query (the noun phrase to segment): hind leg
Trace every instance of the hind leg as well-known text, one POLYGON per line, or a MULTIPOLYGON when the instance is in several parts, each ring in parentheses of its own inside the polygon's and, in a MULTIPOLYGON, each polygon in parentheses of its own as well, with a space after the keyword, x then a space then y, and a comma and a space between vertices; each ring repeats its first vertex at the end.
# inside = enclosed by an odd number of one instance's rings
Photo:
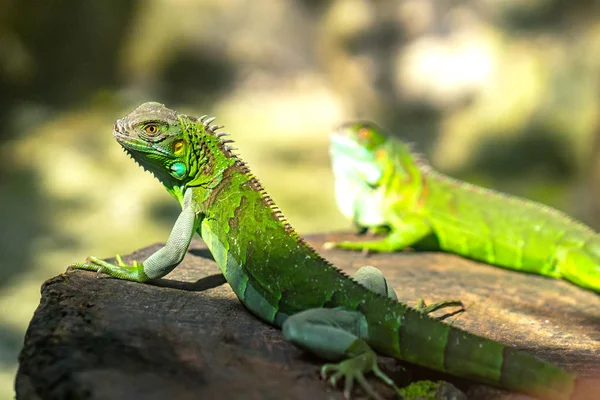
MULTIPOLYGON (((394 300, 397 300, 397 296, 393 288, 389 285, 382 272, 374 266, 364 266, 359 269, 353 277, 358 282, 369 289, 377 293, 388 297, 394 300)), ((424 299, 419 299, 417 304, 416 309, 426 314, 448 307, 457 306, 461 307, 464 312, 464 308, 462 302, 458 300, 446 300, 426 306, 424 299)))
POLYGON ((559 249, 557 257, 557 265, 558 271, 561 277, 581 287, 600 293, 600 243, 591 242, 586 244, 582 247, 568 247, 563 249, 559 249))
POLYGON ((376 354, 367 343, 369 329, 367 320, 360 312, 347 310, 340 308, 314 308, 290 316, 283 324, 282 328, 285 338, 297 346, 329 361, 340 361, 336 364, 325 364, 321 369, 321 376, 335 386, 340 382, 344 381, 344 396, 349 400, 355 381, 359 384, 369 397, 379 400, 383 400, 381 396, 375 392, 370 383, 365 379, 365 374, 372 372, 380 379, 398 392, 399 390, 395 383, 379 369, 376 354))
POLYGON ((353 277, 353 279, 372 291, 397 301, 397 296, 393 288, 389 285, 382 272, 374 266, 363 266, 357 271, 353 277))

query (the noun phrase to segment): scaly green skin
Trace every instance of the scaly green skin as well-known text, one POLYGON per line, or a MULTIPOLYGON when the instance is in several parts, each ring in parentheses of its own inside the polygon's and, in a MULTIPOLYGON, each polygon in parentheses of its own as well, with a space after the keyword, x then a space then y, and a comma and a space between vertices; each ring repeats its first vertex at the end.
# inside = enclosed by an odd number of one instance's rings
POLYGON ((471 334, 443 323, 394 300, 381 274, 365 271, 367 284, 375 285, 372 291, 333 267, 298 236, 241 160, 232 153, 215 126, 209 126, 211 121, 179 114, 157 103, 145 103, 115 124, 115 138, 135 160, 155 175, 181 204, 182 211, 165 246, 142 263, 113 265, 94 258, 87 264, 76 264, 71 267, 101 272, 114 277, 142 282, 163 276, 181 261, 194 231, 199 232, 239 300, 259 318, 282 329, 285 337, 295 344, 329 360, 342 362, 324 365, 321 374, 335 384, 339 380, 345 380, 345 394, 348 398, 356 380, 370 396, 379 398, 365 379, 364 374, 370 371, 397 390, 393 382, 378 369, 376 352, 459 376, 551 399, 568 399, 574 390, 576 381, 572 375, 532 355, 471 334))
POLYGON ((530 201, 506 195, 449 178, 435 171, 410 152, 406 144, 389 136, 373 123, 357 122, 343 126, 331 135, 331 152, 336 180, 336 193, 340 209, 361 228, 390 228, 383 240, 356 242, 330 243, 326 246, 375 251, 397 251, 409 246, 435 242, 443 250, 498 266, 555 278, 563 278, 584 288, 600 292, 600 236, 590 228, 549 207, 530 201))

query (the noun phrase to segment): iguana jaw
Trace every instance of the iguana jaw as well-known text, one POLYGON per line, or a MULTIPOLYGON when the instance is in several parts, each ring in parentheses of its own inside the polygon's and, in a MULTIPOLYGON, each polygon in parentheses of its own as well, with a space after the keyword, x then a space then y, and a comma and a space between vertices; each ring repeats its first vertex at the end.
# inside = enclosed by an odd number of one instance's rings
POLYGON ((170 159, 174 159, 174 156, 161 148, 150 145, 147 142, 137 138, 132 138, 117 131, 113 131, 113 135, 117 141, 127 153, 131 155, 134 160, 139 163, 142 159, 148 155, 153 155, 157 157, 164 157, 170 159))
POLYGON ((374 152, 368 150, 346 135, 340 135, 337 132, 331 135, 331 142, 330 153, 333 164, 334 174, 338 177, 344 179, 351 179, 366 190, 371 190, 376 188, 383 174, 383 170, 378 163, 376 158, 374 152))
POLYGON ((337 204, 342 213, 348 218, 356 221, 362 226, 376 226, 385 224, 385 219, 382 213, 384 188, 379 185, 383 175, 383 168, 379 165, 374 152, 362 146, 342 127, 330 136, 331 141, 330 152, 335 179, 335 188, 337 204), (363 211, 358 215, 356 210, 371 210, 367 213, 363 211))
POLYGON ((117 141, 128 155, 137 163, 145 169, 153 173, 158 179, 162 181, 159 171, 167 169, 156 164, 158 160, 160 164, 164 164, 175 159, 172 155, 158 147, 158 148, 150 145, 146 142, 142 140, 124 135, 114 130, 113 135, 117 141), (154 162, 150 160, 156 160, 154 162))

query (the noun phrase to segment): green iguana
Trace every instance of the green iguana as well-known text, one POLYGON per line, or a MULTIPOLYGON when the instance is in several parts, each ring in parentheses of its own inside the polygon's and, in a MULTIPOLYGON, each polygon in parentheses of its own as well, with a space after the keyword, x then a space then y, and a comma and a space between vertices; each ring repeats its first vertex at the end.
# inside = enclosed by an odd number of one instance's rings
POLYGON ((371 122, 356 122, 343 125, 331 135, 331 154, 335 178, 337 202, 342 212, 362 229, 371 228, 377 231, 389 229, 384 239, 354 242, 326 243, 327 248, 335 247, 379 252, 400 250, 407 247, 426 243, 472 259, 507 268, 557 278, 563 278, 584 288, 600 292, 600 236, 590 228, 547 206, 523 199, 506 195, 453 179, 436 172, 410 150, 406 144, 390 136, 371 122))
POLYGON ((294 344, 336 364, 324 364, 320 374, 334 383, 345 380, 344 393, 348 398, 355 381, 371 396, 380 399, 363 375, 372 372, 399 393, 393 381, 379 369, 375 352, 465 378, 549 399, 569 399, 576 390, 578 379, 561 369, 528 353, 469 333, 428 316, 426 311, 411 308, 394 300, 394 295, 377 269, 359 271, 358 281, 349 277, 326 261, 297 234, 245 164, 234 154, 221 126, 211 125, 214 118, 197 118, 177 113, 157 103, 145 103, 114 124, 114 136, 132 158, 157 177, 183 208, 164 247, 143 261, 127 265, 117 256, 117 266, 91 256, 87 264, 75 264, 70 267, 95 271, 117 278, 143 282, 164 276, 182 261, 195 231, 201 235, 226 279, 241 302, 260 319, 283 330, 284 336, 294 344))

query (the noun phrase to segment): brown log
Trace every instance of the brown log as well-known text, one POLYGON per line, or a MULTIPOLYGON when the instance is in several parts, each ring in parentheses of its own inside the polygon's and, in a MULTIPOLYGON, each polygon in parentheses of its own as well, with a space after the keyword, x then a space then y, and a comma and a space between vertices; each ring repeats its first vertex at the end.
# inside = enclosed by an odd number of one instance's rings
MULTIPOLYGON (((16 381, 17 398, 25 399, 90 398, 105 399, 198 399, 202 398, 245 399, 343 399, 342 393, 318 378, 318 371, 322 361, 305 353, 284 340, 280 331, 261 322, 250 314, 236 298, 201 240, 194 240, 183 263, 166 277, 150 284, 142 284, 103 277, 96 279, 94 272, 72 271, 51 279, 43 285, 41 302, 28 328, 16 381)), ((412 305, 422 296, 428 303, 450 299, 461 299, 467 311, 447 318, 447 322, 467 330, 534 353, 584 377, 600 378, 600 296, 565 282, 493 267, 443 253, 409 252, 364 255, 360 253, 338 250, 322 250, 323 241, 352 237, 344 234, 309 236, 309 242, 329 260, 350 274, 363 265, 373 265, 381 269, 398 293, 399 299, 412 305)), ((470 399, 516 398, 506 392, 401 363, 382 357, 383 370, 398 382, 405 385, 411 379, 444 379, 466 392, 470 399)), ((130 255, 126 260, 143 259, 159 247, 155 245, 130 255)), ((392 391, 369 376, 378 391, 388 398, 395 398, 392 391)), ((461 393, 448 386, 440 398, 459 398, 461 393)), ((360 389, 354 398, 362 398, 360 389)))

